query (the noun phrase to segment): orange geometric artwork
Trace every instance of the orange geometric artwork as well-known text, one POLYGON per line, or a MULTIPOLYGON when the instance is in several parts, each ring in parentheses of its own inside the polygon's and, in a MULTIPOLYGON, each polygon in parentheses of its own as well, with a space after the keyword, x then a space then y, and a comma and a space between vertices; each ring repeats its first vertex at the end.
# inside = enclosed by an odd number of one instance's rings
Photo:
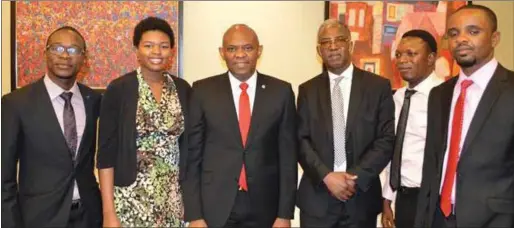
POLYGON ((446 28, 446 20, 454 11, 468 3, 468 1, 356 1, 328 1, 326 5, 327 18, 338 19, 349 27, 354 44, 353 53, 353 63, 361 69, 368 70, 390 79, 393 89, 401 88, 404 84, 396 68, 394 55, 398 42, 404 33, 413 29, 422 29, 431 33, 438 42, 438 58, 436 62, 436 74, 440 77, 446 79, 458 73, 459 69, 449 51, 448 43, 444 36, 446 28))
POLYGON ((42 77, 46 71, 44 59, 44 52, 47 38, 53 30, 66 25, 74 27, 84 36, 87 44, 87 58, 86 63, 79 73, 78 80, 91 87, 99 89, 104 89, 110 81, 126 73, 136 69, 138 65, 132 42, 134 28, 139 21, 149 16, 156 16, 166 20, 172 27, 175 37, 175 43, 174 58, 169 70, 171 74, 180 76, 180 71, 178 54, 180 50, 179 37, 181 35, 179 30, 181 5, 180 1, 18 1, 11 3, 13 12, 12 25, 15 29, 12 43, 15 49, 12 53, 14 63, 13 70, 13 89, 24 86, 42 77))

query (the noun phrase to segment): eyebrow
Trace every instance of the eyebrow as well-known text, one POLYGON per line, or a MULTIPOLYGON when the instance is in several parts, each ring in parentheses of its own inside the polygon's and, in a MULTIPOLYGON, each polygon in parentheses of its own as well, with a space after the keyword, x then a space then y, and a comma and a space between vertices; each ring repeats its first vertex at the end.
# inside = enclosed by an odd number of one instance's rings
MULTIPOLYGON (((339 35, 341 36, 337 36, 333 38, 342 38, 346 39, 350 37, 343 35, 339 35)), ((331 38, 331 37, 321 37, 320 40, 332 39, 331 38)))
POLYGON ((167 44, 171 44, 171 42, 167 41, 160 42, 146 41, 141 42, 144 43, 152 43, 150 44, 158 43, 163 44, 163 43, 167 44))

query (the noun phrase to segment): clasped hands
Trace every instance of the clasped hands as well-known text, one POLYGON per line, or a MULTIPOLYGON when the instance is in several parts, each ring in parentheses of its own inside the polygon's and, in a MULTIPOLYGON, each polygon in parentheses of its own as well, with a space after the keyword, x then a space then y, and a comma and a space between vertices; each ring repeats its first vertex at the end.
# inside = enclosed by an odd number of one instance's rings
POLYGON ((356 191, 356 185, 355 181, 357 178, 357 176, 349 174, 345 172, 331 172, 324 177, 323 181, 332 195, 341 201, 345 201, 351 198, 356 191))

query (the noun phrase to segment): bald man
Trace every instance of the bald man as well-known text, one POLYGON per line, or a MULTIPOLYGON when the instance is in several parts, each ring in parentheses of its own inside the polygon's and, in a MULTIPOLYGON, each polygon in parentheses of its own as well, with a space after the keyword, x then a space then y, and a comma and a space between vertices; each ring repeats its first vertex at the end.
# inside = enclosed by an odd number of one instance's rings
POLYGON ((246 25, 237 24, 229 28, 223 36, 223 44, 218 51, 228 67, 228 72, 197 81, 193 85, 190 114, 189 151, 187 161, 187 177, 183 185, 185 209, 185 220, 190 222, 190 227, 289 227, 294 213, 295 197, 297 180, 296 137, 294 93, 290 84, 273 77, 256 72, 257 61, 263 49, 254 30, 246 25))
POLYGON ((394 104, 390 84, 387 79, 358 68, 351 63, 353 43, 349 29, 337 20, 327 20, 319 27, 317 50, 328 70, 300 85, 298 99, 299 127, 299 160, 304 172, 298 191, 298 205, 301 211, 300 222, 302 227, 376 227, 377 216, 381 211, 382 198, 379 174, 389 162, 392 156, 394 139, 394 104))

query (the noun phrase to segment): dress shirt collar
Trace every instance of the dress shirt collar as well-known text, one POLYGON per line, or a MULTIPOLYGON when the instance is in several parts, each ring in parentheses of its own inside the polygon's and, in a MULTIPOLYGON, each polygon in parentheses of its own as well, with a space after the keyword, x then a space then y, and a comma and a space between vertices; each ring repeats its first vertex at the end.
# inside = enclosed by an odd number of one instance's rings
POLYGON ((354 68, 353 64, 351 64, 339 75, 338 75, 329 71, 328 72, 329 77, 330 81, 332 81, 339 77, 343 76, 345 81, 347 79, 352 79, 354 68))
MULTIPOLYGON (((257 80, 257 71, 255 71, 251 77, 244 82, 248 84, 248 89, 255 88, 256 88, 257 80)), ((228 73, 230 82, 230 83, 234 89, 236 86, 238 89, 242 82, 238 79, 229 71, 228 73)))
POLYGON ((49 78, 47 74, 46 74, 43 80, 46 88, 50 96, 50 99, 53 100, 58 97, 64 92, 71 92, 73 93, 73 97, 82 97, 80 91, 76 82, 74 82, 74 83, 70 90, 68 91, 65 90, 60 87, 49 78))
POLYGON ((468 79, 472 80, 474 85, 476 85, 480 87, 480 89, 485 90, 486 87, 493 75, 498 65, 497 59, 493 58, 487 63, 479 69, 469 76, 465 75, 465 73, 461 69, 457 83, 457 85, 460 85, 462 81, 468 79))

